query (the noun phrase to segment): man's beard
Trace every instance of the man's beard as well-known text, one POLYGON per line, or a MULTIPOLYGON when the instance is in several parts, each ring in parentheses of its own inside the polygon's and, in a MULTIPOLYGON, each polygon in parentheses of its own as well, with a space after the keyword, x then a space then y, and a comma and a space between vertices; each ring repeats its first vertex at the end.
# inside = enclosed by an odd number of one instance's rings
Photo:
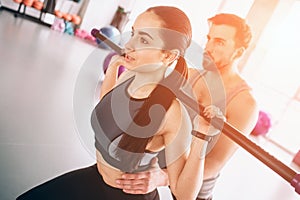
POLYGON ((228 66, 229 62, 228 64, 215 63, 213 59, 209 54, 210 53, 204 52, 203 54, 203 58, 202 65, 205 70, 210 71, 218 71, 218 70, 223 68, 227 66, 228 66))
POLYGON ((210 53, 204 52, 203 54, 203 58, 202 65, 204 69, 210 71, 214 71, 218 70, 216 65, 212 58, 209 54, 210 53))

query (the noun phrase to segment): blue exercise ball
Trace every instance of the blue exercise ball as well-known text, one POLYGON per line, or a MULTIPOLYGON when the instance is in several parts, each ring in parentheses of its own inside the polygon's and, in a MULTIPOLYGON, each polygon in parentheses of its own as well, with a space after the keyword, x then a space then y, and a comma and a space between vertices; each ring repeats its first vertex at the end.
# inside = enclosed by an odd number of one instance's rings
MULTIPOLYGON (((119 44, 121 40, 120 32, 116 27, 109 25, 110 26, 106 26, 99 29, 100 30, 98 31, 107 37, 112 41, 117 44, 119 44)), ((103 48, 104 49, 110 49, 110 47, 108 46, 103 42, 97 38, 96 41, 98 43, 99 47, 103 48)))

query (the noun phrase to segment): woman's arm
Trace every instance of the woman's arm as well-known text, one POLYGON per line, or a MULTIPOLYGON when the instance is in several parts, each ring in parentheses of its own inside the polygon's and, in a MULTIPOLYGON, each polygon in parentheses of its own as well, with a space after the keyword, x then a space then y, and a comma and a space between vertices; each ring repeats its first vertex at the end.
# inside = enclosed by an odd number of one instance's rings
POLYGON ((180 103, 176 101, 169 109, 166 115, 167 120, 165 126, 165 130, 167 130, 168 134, 164 134, 164 136, 166 147, 166 154, 167 168, 169 179, 170 187, 172 192, 178 200, 194 200, 196 197, 202 185, 203 178, 204 160, 207 142, 203 140, 197 138, 191 135, 192 127, 190 118, 187 112, 180 103))
POLYGON ((118 78, 118 71, 119 67, 125 63, 124 58, 123 56, 116 55, 114 56, 113 56, 106 71, 104 79, 101 86, 100 95, 100 99, 107 93, 116 85, 118 78))
MULTIPOLYGON (((170 123, 163 128, 168 129, 175 134, 164 134, 168 155, 166 156, 169 162, 168 170, 169 176, 166 170, 159 169, 157 163, 154 167, 147 171, 134 174, 123 174, 121 179, 117 179, 118 187, 127 193, 136 194, 144 194, 154 190, 157 186, 167 186, 170 182, 172 192, 178 196, 181 192, 181 190, 188 192, 192 196, 196 194, 194 192, 198 193, 197 188, 202 185, 203 176, 202 176, 204 165, 203 167, 204 160, 199 160, 199 155, 204 157, 206 154, 206 142, 197 138, 192 139, 191 149, 187 149, 187 139, 191 137, 191 129, 182 125, 190 123, 190 119, 186 115, 182 117, 182 121, 173 116, 181 116, 174 108, 173 111, 168 111, 166 118, 170 118, 172 123, 170 123), (180 148, 182 153, 177 153, 180 148), (172 156, 175 161, 177 162, 172 162, 172 156), (171 147, 171 141, 173 141, 173 146, 171 147), (174 127, 173 131, 170 127, 174 127), (168 179, 172 177, 172 180, 168 179), (174 139, 175 136, 177 140, 174 139)), ((212 126, 199 116, 196 116, 193 129, 212 136, 220 132, 212 127, 212 126), (200 127, 196 120, 201 120, 200 127)), ((214 106, 209 106, 205 108, 205 115, 210 118, 217 116, 218 112, 214 113, 210 110, 214 106)), ((220 118, 224 118, 223 113, 220 118)), ((182 197, 183 199, 189 197, 182 197)))

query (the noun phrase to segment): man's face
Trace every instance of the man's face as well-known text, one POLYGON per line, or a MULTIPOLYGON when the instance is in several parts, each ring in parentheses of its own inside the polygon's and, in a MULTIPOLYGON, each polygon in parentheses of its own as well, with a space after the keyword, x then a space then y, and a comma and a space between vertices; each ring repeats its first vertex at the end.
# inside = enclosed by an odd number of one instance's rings
MULTIPOLYGON (((212 24, 210 28, 209 32, 207 36, 207 41, 205 49, 205 51, 208 55, 213 61, 217 68, 220 69, 227 66, 232 65, 233 61, 238 57, 237 54, 237 49, 235 43, 235 38, 236 30, 234 27, 226 25, 218 25, 212 24)), ((203 62, 204 68, 208 67, 210 66, 206 66, 203 62)))

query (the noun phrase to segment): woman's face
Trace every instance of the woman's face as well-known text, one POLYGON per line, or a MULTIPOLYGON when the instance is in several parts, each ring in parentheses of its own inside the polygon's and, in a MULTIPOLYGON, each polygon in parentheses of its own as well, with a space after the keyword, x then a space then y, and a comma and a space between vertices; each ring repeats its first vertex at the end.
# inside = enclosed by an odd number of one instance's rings
POLYGON ((127 63, 127 68, 131 70, 143 72, 150 72, 155 70, 160 69, 164 66, 164 59, 166 55, 163 50, 164 43, 160 35, 162 28, 162 21, 153 13, 149 12, 145 12, 138 16, 132 28, 132 34, 130 40, 126 43, 125 48, 125 54, 126 52, 125 60, 127 63))

